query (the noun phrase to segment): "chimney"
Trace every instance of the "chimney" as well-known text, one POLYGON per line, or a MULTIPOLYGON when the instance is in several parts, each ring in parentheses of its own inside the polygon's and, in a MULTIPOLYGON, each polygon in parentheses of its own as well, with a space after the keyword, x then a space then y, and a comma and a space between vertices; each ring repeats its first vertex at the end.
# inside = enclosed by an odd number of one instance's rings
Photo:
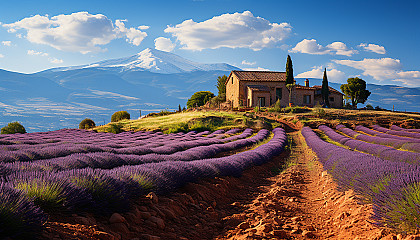
POLYGON ((307 78, 305 81, 305 87, 309 87, 309 80, 307 78))

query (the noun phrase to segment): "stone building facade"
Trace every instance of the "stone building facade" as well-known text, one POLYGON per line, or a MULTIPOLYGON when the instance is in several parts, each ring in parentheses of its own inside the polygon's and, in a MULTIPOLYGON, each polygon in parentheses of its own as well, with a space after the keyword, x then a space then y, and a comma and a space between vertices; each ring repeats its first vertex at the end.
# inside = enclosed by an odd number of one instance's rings
MULTIPOLYGON (((266 107, 273 105, 279 100, 282 107, 289 106, 289 93, 286 87, 286 72, 260 71, 232 71, 226 81, 226 100, 230 102, 233 107, 253 107, 257 106, 266 107)), ((296 85, 292 92, 292 101, 295 105, 312 107, 318 103, 322 104, 322 99, 320 95, 321 86, 316 86, 310 87, 308 79, 305 82, 305 86, 296 85)), ((330 106, 336 108, 341 108, 343 105, 343 94, 336 90, 330 87, 330 106)))

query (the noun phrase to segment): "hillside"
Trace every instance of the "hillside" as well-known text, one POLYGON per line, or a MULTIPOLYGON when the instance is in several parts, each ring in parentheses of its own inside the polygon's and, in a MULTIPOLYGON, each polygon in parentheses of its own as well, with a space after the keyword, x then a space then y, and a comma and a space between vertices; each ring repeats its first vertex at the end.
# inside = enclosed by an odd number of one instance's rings
MULTIPOLYGON (((80 239, 129 239, 136 236, 146 239, 304 239, 352 239, 356 238, 371 239, 398 239, 415 239, 418 235, 408 235, 414 231, 402 231, 397 228, 384 227, 373 222, 378 220, 374 215, 374 205, 360 202, 360 189, 353 190, 346 186, 339 185, 348 177, 336 177, 340 172, 329 168, 321 154, 313 146, 300 130, 303 125, 311 126, 324 143, 338 148, 339 143, 331 144, 333 141, 317 129, 320 124, 333 127, 340 123, 350 126, 379 124, 385 127, 395 124, 408 127, 420 126, 420 115, 377 111, 340 110, 326 109, 327 115, 322 118, 317 117, 316 111, 299 114, 285 114, 262 112, 257 115, 230 113, 208 112, 189 112, 122 122, 124 126, 138 127, 144 130, 165 130, 169 123, 182 119, 186 121, 199 118, 220 117, 230 118, 238 123, 237 119, 259 120, 287 128, 288 144, 284 151, 266 163, 248 169, 238 176, 227 176, 209 177, 188 183, 170 194, 147 193, 130 202, 132 208, 128 211, 111 212, 105 216, 98 216, 89 212, 80 212, 64 218, 62 214, 56 214, 45 224, 47 228, 42 235, 43 239, 55 238, 65 239, 71 236, 80 239)), ((246 160, 261 155, 250 153, 270 141, 265 140, 257 145, 233 150, 216 156, 218 161, 233 154, 247 154, 246 160)), ((170 169, 176 169, 180 162, 171 162, 170 169)), ((114 135, 119 139, 131 136, 131 134, 114 135)), ((173 177, 164 184, 170 184, 178 177, 173 177)), ((166 142, 152 142, 158 147, 166 142)), ((174 134, 169 138, 176 138, 184 135, 174 134)), ((346 147, 339 151, 353 152, 346 147)), ((378 159, 366 154, 366 158, 378 159)), ((417 170, 408 164, 412 172, 417 170)), ((348 167, 346 173, 353 174, 348 167)), ((199 147, 199 152, 203 151, 204 147, 199 147)), ((336 158, 346 156, 338 154, 336 158)), ((337 169, 343 163, 338 162, 337 169)), ((154 164, 149 163, 148 169, 154 164)), ((166 171, 164 166, 160 171, 166 171)), ((359 160, 351 159, 346 162, 359 160)), ((379 167, 374 169, 381 172, 379 167)), ((400 167, 407 166, 400 163, 400 167)), ((103 137, 107 136, 99 133, 103 137)))
MULTIPOLYGON (((368 104, 372 105, 373 107, 380 106, 380 107, 388 110, 392 110, 394 105, 394 111, 420 112, 420 107, 418 103, 420 100, 420 88, 410 88, 393 85, 380 85, 367 83, 367 90, 371 91, 371 94, 365 104, 359 104, 358 107, 362 107, 368 104)), ((322 79, 314 79, 309 79, 311 86, 316 85, 322 85, 322 79)), ((328 85, 340 91, 341 84, 330 82, 328 85)), ((305 79, 301 78, 297 78, 296 80, 298 84, 303 85, 305 79)))
MULTIPOLYGON (((24 74, 0 70, 1 109, 0 116, 0 125, 5 125, 9 122, 16 121, 22 122, 29 132, 44 131, 77 127, 79 122, 85 118, 91 118, 99 125, 106 124, 114 112, 121 110, 127 110, 131 115, 132 120, 138 118, 140 109, 143 115, 152 112, 158 112, 162 110, 178 110, 178 105, 185 106, 187 100, 194 92, 205 90, 216 92, 216 80, 218 76, 229 75, 230 71, 239 68, 223 63, 207 64, 190 61, 174 54, 151 49, 145 49, 136 55, 124 58, 103 61, 86 65, 61 68, 55 68, 32 74, 24 74)), ((379 106, 386 109, 394 109, 398 111, 404 111, 419 112, 420 89, 387 85, 385 86, 368 84, 368 88, 372 93, 367 102, 375 107, 379 106)), ((310 85, 321 85, 320 79, 310 79, 310 85)), ((340 89, 340 84, 330 83, 333 88, 340 89)), ((297 79, 298 83, 303 84, 303 79, 297 79)))
POLYGON ((198 63, 188 60, 174 54, 151 49, 147 49, 137 54, 127 58, 108 60, 88 65, 63 68, 55 68, 33 74, 23 74, 0 70, 0 83, 2 95, 2 107, 0 125, 4 125, 12 121, 20 121, 26 127, 29 132, 42 131, 76 127, 81 120, 87 117, 92 119, 99 124, 105 124, 114 112, 120 110, 127 110, 133 118, 139 118, 139 109, 144 115, 150 112, 158 112, 165 109, 173 110, 178 108, 178 105, 185 106, 187 100, 193 93, 204 89, 216 92, 215 82, 218 76, 229 74, 231 70, 238 70, 233 66, 221 63, 211 64, 198 63))

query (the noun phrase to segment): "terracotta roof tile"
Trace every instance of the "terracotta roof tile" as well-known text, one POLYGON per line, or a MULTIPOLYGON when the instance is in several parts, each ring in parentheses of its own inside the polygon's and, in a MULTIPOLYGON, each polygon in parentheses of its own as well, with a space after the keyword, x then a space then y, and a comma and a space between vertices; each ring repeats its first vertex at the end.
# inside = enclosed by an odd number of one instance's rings
POLYGON ((234 74, 238 77, 239 80, 244 81, 286 81, 286 73, 284 72, 263 71, 262 71, 236 71, 236 70, 231 72, 234 74))
POLYGON ((315 90, 315 88, 314 87, 310 87, 298 85, 297 84, 295 88, 297 89, 308 90, 315 90))
MULTIPOLYGON (((338 94, 344 95, 344 94, 337 90, 329 86, 329 88, 330 92, 338 94)), ((314 89, 322 89, 322 86, 316 85, 312 87, 316 88, 314 89)))

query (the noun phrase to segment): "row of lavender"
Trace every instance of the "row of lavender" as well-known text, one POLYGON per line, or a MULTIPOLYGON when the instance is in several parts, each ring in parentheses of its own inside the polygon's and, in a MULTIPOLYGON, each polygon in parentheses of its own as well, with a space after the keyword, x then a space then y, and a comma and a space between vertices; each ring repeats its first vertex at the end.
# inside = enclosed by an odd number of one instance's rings
MULTIPOLYGON (((58 171, 72 169, 80 169, 88 167, 90 168, 109 169, 126 165, 136 165, 155 162, 176 161, 189 161, 210 158, 215 156, 220 153, 242 148, 250 146, 266 139, 270 134, 268 130, 262 129, 255 135, 249 138, 241 139, 252 134, 252 129, 246 129, 242 134, 233 136, 225 139, 230 140, 234 138, 239 139, 235 141, 229 141, 225 143, 216 142, 215 144, 202 146, 196 146, 185 150, 175 151, 170 154, 156 154, 156 153, 140 155, 132 154, 120 154, 105 152, 82 153, 72 154, 62 157, 26 162, 0 163, 0 176, 10 175, 15 172, 30 171, 36 171, 40 172, 49 171, 58 171)), ((194 146, 192 144, 188 146, 194 146)))
POLYGON ((420 152, 420 140, 418 139, 403 137, 384 133, 380 132, 367 128, 363 126, 357 126, 355 129, 359 132, 357 132, 345 127, 344 125, 339 125, 335 128, 342 133, 351 137, 355 139, 363 141, 392 147, 396 149, 406 150, 416 152, 420 152))
MULTIPOLYGON (((0 183, 0 226, 0 237, 13 233, 20 234, 22 229, 31 230, 37 229, 46 219, 45 212, 70 209, 93 209, 102 214, 107 211, 123 210, 127 207, 129 199, 153 191, 164 193, 171 191, 188 182, 195 181, 200 178, 219 176, 239 176, 245 169, 255 165, 263 164, 282 152, 287 142, 287 138, 284 129, 274 129, 272 138, 266 143, 254 149, 224 157, 214 158, 201 158, 196 160, 184 159, 188 161, 175 161, 169 160, 161 162, 148 163, 136 165, 125 165, 109 169, 96 169, 88 168, 49 172, 43 171, 17 171, 3 177, 0 183)), ((253 138, 255 143, 264 139, 269 135, 269 131, 263 129, 253 138), (257 136, 261 137, 257 141, 257 136)))
MULTIPOLYGON (((185 134, 162 134, 150 132, 133 133, 111 134, 95 133, 79 130, 54 131, 50 135, 43 133, 48 136, 52 143, 47 143, 43 142, 39 144, 28 144, 17 141, 13 144, 8 140, 9 145, 2 145, 0 152, 0 162, 22 162, 62 157, 73 154, 80 153, 89 153, 96 152, 100 153, 129 154, 141 155, 154 153, 159 154, 171 154, 186 149, 195 147, 227 142, 249 137, 253 134, 251 129, 246 129, 242 134, 225 137, 233 134, 237 134, 240 129, 229 130, 224 135, 222 130, 216 131, 206 136, 192 132, 185 134), (97 140, 93 137, 98 134, 97 140), (86 141, 84 137, 90 138, 86 141), (66 140, 71 138, 71 141, 66 140)), ((32 136, 26 138, 34 138, 32 136)), ((13 137, 9 135, 9 138, 13 137)))
MULTIPOLYGON (((336 132, 332 129, 324 125, 319 126, 319 128, 322 131, 332 140, 348 147, 353 150, 362 151, 360 152, 368 153, 386 160, 393 161, 399 161, 406 162, 411 164, 420 165, 420 153, 416 152, 404 151, 397 150, 394 148, 382 145, 361 141, 364 140, 374 140, 378 137, 374 137, 366 135, 357 135, 357 133, 343 126, 337 126, 340 130, 342 132, 350 136, 354 136, 360 140, 356 140, 336 132)), ((396 139, 388 139, 388 142, 392 143, 396 139)))
POLYGON ((82 144, 100 144, 107 147, 116 148, 120 148, 143 145, 150 142, 143 142, 143 140, 148 140, 153 139, 156 144, 161 144, 168 140, 193 140, 204 136, 208 138, 223 138, 224 135, 235 134, 239 133, 241 129, 233 129, 226 132, 223 130, 218 130, 212 133, 206 131, 198 133, 193 131, 187 133, 179 132, 181 133, 164 134, 161 132, 144 132, 140 131, 136 132, 124 132, 116 135, 111 133, 98 133, 91 131, 75 129, 64 129, 55 131, 38 133, 16 134, 6 134, 0 135, 0 145, 3 145, 4 150, 17 150, 20 148, 27 148, 33 145, 39 147, 65 143, 82 144))
POLYGON ((419 198, 420 170, 420 166, 397 161, 390 161, 377 157, 359 152, 346 149, 321 140, 310 128, 306 127, 302 129, 302 134, 305 138, 308 145, 318 156, 323 165, 324 169, 330 173, 342 189, 353 189, 364 200, 373 204, 374 218, 378 224, 396 228, 403 231, 411 231, 420 227, 420 202, 419 198))

